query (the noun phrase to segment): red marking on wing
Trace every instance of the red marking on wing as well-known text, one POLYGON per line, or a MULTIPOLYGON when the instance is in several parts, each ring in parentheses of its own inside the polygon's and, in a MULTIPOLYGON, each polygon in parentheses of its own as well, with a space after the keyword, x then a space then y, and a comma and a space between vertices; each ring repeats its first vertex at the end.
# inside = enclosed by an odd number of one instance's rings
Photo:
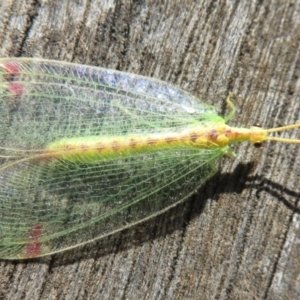
POLYGON ((33 240, 35 241, 33 241, 26 247, 25 252, 26 256, 29 257, 37 257, 41 252, 41 244, 37 241, 33 240))
POLYGON ((31 229, 29 236, 31 236, 29 237, 33 239, 37 239, 42 235, 42 231, 43 227, 41 224, 37 224, 39 225, 34 226, 32 230, 31 229))
POLYGON ((29 233, 29 237, 30 241, 28 245, 27 245, 25 249, 25 253, 27 257, 37 257, 41 252, 42 247, 40 242, 39 239, 41 237, 43 229, 43 226, 40 224, 38 224, 32 228, 29 233))
POLYGON ((13 62, 9 62, 4 64, 4 68, 6 69, 8 73, 12 75, 14 74, 18 74, 20 71, 19 64, 15 62, 11 61, 13 62))
POLYGON ((22 85, 18 83, 10 83, 8 87, 9 90, 16 96, 21 96, 23 94, 24 90, 24 89, 23 85, 22 85))

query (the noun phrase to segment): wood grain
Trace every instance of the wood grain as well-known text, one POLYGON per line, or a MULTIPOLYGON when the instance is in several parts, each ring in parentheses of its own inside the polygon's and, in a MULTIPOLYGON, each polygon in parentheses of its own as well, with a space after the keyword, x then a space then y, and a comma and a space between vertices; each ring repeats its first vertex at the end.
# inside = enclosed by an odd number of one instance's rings
MULTIPOLYGON (((237 159, 223 158, 219 173, 213 178, 191 199, 155 219, 93 244, 45 259, 19 262, 0 261, 0 299, 300 299, 300 214, 299 198, 300 146, 266 143, 260 150, 246 144, 236 146, 237 159)), ((171 0, 167 1, 53 0, 6 0, 0 2, 0 57, 17 56, 40 57, 82 63, 127 71, 161 79, 181 87, 218 108, 221 115, 226 111, 225 99, 229 92, 235 92, 238 111, 230 125, 250 126, 258 120, 267 128, 300 121, 300 0, 246 1, 187 1, 171 0)))

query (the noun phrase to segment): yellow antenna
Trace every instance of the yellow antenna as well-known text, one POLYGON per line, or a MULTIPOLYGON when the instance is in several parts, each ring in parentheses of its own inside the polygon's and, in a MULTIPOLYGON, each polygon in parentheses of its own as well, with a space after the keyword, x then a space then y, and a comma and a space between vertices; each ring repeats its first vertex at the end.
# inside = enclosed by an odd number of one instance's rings
MULTIPOLYGON (((280 132, 292 129, 300 128, 300 124, 299 123, 297 124, 293 124, 280 127, 268 129, 263 130, 267 133, 278 132, 280 132)), ((296 144, 300 144, 300 140, 298 139, 281 138, 279 137, 267 136, 266 139, 267 140, 279 142, 285 143, 296 144)))

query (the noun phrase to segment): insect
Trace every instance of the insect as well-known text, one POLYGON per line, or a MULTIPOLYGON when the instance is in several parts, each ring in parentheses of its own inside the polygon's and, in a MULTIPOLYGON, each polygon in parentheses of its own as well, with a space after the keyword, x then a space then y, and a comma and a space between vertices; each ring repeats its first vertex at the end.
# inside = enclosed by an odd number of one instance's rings
POLYGON ((300 143, 300 141, 269 136, 270 133, 300 127, 298 124, 267 130, 255 126, 249 129, 231 127, 225 124, 234 115, 234 107, 230 100, 231 113, 225 118, 218 116, 214 108, 201 102, 190 94, 161 81, 123 72, 76 64, 32 58, 0 58, 0 259, 18 259, 38 257, 64 251, 124 229, 150 218, 174 206, 191 195, 209 178, 216 172, 219 158, 225 154, 235 156, 228 144, 248 140, 256 146, 267 140, 291 143, 300 143))

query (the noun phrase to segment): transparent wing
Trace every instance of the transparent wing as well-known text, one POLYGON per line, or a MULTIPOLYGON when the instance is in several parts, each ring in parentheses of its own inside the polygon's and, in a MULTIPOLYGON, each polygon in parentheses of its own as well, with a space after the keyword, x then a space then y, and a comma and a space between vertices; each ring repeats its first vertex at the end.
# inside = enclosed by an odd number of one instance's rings
POLYGON ((206 151, 179 149, 172 149, 145 155, 138 155, 132 158, 111 160, 105 163, 93 164, 78 164, 56 160, 48 162, 21 161, 10 166, 3 167, 0 172, 0 257, 12 259, 41 256, 65 250, 105 236, 148 218, 161 212, 190 196, 204 181, 214 174, 216 159, 222 155, 222 150, 206 151))
POLYGON ((177 131, 181 128, 197 123, 210 122, 223 119, 217 116, 215 111, 212 107, 202 103, 197 99, 181 90, 160 81, 131 74, 105 69, 67 63, 34 59, 10 59, 0 59, 0 142, 2 147, 10 148, 9 153, 2 153, 9 155, 13 149, 40 149, 61 138, 72 138, 97 135, 105 136, 168 132, 177 131))
POLYGON ((0 59, 0 257, 12 259, 41 256, 65 250, 123 229, 161 212, 186 198, 214 173, 216 160, 225 152, 221 149, 209 150, 174 147, 158 151, 137 152, 126 158, 117 158, 90 164, 69 162, 57 159, 35 159, 35 154, 44 149, 49 144, 59 139, 90 136, 115 136, 169 132, 175 132, 190 125, 201 123, 205 126, 217 122, 223 122, 222 118, 218 117, 212 107, 205 105, 187 93, 159 81, 130 74, 97 68, 59 62, 33 59, 0 59))

